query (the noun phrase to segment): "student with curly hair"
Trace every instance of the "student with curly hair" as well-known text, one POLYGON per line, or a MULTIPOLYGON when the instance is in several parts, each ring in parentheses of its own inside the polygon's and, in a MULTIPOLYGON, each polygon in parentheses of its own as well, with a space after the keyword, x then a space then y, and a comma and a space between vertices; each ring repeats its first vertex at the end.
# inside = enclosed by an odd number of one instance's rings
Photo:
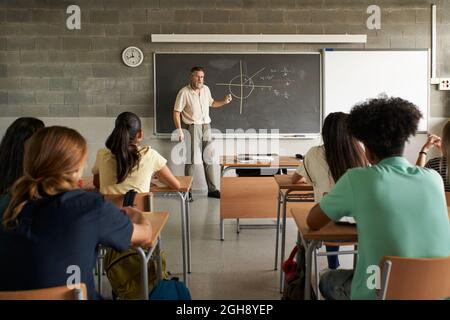
POLYGON ((320 283, 320 290, 325 299, 376 299, 376 288, 374 279, 380 274, 373 274, 373 267, 378 266, 383 256, 424 257, 445 257, 450 255, 450 227, 442 180, 436 171, 412 165, 402 156, 407 139, 416 133, 421 114, 415 105, 400 98, 381 98, 370 100, 354 107, 349 114, 349 129, 353 136, 364 144, 367 159, 372 163, 372 167, 349 169, 339 180, 331 191, 312 209, 307 219, 308 226, 315 231, 326 225, 330 220, 337 221, 346 216, 351 216, 356 220, 358 231, 358 258, 355 270, 332 270, 322 275, 320 283))
POLYGON ((430 168, 436 170, 440 174, 442 178, 444 183, 444 187, 446 192, 450 192, 450 174, 447 159, 450 159, 450 120, 445 125, 442 132, 442 138, 436 135, 432 134, 429 135, 426 142, 419 153, 416 165, 423 167, 430 168), (428 151, 435 146, 442 154, 442 156, 431 159, 427 162, 426 161, 428 151))

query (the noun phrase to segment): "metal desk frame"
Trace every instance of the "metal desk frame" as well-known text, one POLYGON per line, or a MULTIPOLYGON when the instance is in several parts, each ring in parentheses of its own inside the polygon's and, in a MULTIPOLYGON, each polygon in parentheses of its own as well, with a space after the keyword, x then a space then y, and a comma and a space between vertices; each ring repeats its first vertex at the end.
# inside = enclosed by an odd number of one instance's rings
POLYGON ((181 201, 181 223, 182 245, 183 273, 183 280, 187 288, 188 286, 188 273, 191 273, 191 252, 190 229, 190 221, 189 217, 190 213, 190 208, 188 199, 189 191, 184 192, 176 191, 170 191, 158 192, 152 191, 153 196, 165 197, 169 197, 178 196, 181 201))

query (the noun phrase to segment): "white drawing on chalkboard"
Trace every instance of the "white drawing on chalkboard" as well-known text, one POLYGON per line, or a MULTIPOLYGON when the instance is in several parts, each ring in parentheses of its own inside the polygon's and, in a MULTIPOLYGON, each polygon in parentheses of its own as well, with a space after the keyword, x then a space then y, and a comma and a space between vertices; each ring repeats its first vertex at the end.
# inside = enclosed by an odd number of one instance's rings
POLYGON ((249 77, 246 73, 245 75, 242 68, 242 61, 240 61, 240 74, 234 77, 227 83, 216 83, 216 85, 223 86, 228 86, 230 94, 235 98, 240 100, 240 114, 242 114, 243 108, 243 100, 248 98, 251 94, 255 88, 272 88, 272 86, 256 85, 253 80, 254 77, 263 71, 265 67, 259 70, 255 73, 249 77), (237 88, 240 91, 237 93, 233 90, 237 88))

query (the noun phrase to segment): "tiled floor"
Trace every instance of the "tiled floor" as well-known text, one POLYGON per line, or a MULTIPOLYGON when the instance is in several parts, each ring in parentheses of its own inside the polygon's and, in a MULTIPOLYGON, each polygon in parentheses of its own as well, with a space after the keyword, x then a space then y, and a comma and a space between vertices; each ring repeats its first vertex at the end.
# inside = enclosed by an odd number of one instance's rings
MULTIPOLYGON (((189 276, 189 288, 193 299, 280 299, 279 286, 279 271, 274 271, 275 228, 263 229, 241 229, 240 233, 236 234, 236 222, 232 220, 225 220, 225 241, 220 241, 219 226, 219 200, 208 198, 203 195, 194 195, 194 201, 191 205, 192 272, 189 276)), ((167 257, 168 270, 174 275, 182 279, 180 208, 179 200, 174 198, 154 198, 155 211, 166 211, 170 213, 169 221, 162 233, 162 245, 167 257)), ((287 226, 286 251, 286 257, 295 244, 297 236, 297 229, 293 220, 289 219, 287 226)), ((241 220, 241 223, 264 223, 273 224, 275 220, 247 220, 241 220)), ((352 263, 352 257, 341 257, 341 266, 350 267, 352 263)), ((106 298, 110 297, 110 291, 107 281, 104 281, 103 293, 106 298)), ((326 258, 321 257, 319 263, 321 268, 326 268, 326 258)))

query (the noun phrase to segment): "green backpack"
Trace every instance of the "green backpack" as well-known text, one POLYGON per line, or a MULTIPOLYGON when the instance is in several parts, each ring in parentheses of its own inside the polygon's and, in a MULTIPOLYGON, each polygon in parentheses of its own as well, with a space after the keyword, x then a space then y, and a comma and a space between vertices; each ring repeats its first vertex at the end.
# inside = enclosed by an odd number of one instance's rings
MULTIPOLYGON (((140 259, 136 249, 129 249, 123 252, 119 252, 112 249, 108 249, 104 258, 104 264, 107 277, 111 285, 114 295, 119 298, 128 300, 135 299, 142 299, 141 273, 140 270, 140 259)), ((148 278, 149 291, 150 293, 157 283, 157 261, 152 257, 148 263, 148 278)), ((166 269, 166 261, 165 252, 161 250, 162 270, 163 279, 169 279, 169 274, 166 269)))

